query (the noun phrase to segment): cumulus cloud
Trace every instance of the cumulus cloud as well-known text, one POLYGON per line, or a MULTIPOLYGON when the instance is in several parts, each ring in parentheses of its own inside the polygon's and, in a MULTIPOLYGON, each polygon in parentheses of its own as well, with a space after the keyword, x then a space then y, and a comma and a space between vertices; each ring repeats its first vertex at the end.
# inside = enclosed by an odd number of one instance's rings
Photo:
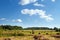
POLYGON ((42 15, 44 16, 40 16, 40 17, 45 19, 47 21, 55 20, 49 15, 42 15))
POLYGON ((31 17, 31 15, 35 15, 36 14, 36 10, 35 13, 33 9, 29 10, 30 9, 24 9, 20 12, 23 14, 29 14, 31 17))
POLYGON ((6 18, 0 18, 0 20, 6 20, 6 18))
POLYGON ((36 2, 38 0, 22 0, 17 4, 24 5, 25 5, 36 2))
POLYGON ((52 15, 46 15, 46 11, 37 9, 25 9, 21 10, 21 13, 24 14, 29 14, 30 16, 35 15, 36 15, 36 14, 40 16, 40 18, 42 18, 48 21, 50 21, 55 20, 50 16, 52 15))
POLYGON ((34 5, 34 6, 38 6, 45 7, 45 5, 41 4, 40 5, 37 1, 34 5))
POLYGON ((7 21, 16 22, 22 22, 22 20, 21 19, 17 19, 9 20, 5 18, 0 18, 0 21, 5 21, 9 22, 7 21))
POLYGON ((57 0, 52 0, 50 1, 55 2, 57 0))
POLYGON ((15 19, 17 20, 12 20, 12 22, 22 22, 22 20, 20 19, 15 19))

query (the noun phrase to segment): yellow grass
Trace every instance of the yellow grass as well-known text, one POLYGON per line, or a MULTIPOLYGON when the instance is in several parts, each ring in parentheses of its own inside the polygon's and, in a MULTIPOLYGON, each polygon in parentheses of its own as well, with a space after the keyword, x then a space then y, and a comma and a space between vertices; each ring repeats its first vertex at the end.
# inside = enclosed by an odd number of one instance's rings
MULTIPOLYGON (((40 31, 41 35, 43 35, 43 37, 49 39, 49 40, 60 40, 60 38, 55 38, 50 36, 50 35, 55 35, 56 33, 59 33, 54 31, 54 30, 34 30, 36 36, 40 31), (47 32, 49 35, 46 35, 47 32)), ((7 30, 5 31, 4 30, 2 31, 2 30, 0 30, 0 34, 4 34, 7 33, 7 34, 10 34, 10 33, 17 33, 18 34, 18 33, 22 33, 26 35, 31 35, 31 33, 30 32, 32 32, 32 30, 7 30)), ((10 38, 11 40, 34 40, 33 36, 11 36, 11 37, 3 37, 4 36, 0 37, 0 40, 4 40, 5 38, 10 38)), ((59 32, 60 33, 60 32, 59 32)))

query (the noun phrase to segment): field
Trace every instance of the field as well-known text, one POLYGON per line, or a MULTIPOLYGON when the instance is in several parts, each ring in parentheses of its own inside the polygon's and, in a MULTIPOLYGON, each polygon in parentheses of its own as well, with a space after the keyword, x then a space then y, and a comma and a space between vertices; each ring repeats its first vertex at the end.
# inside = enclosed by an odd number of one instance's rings
POLYGON ((38 35, 38 33, 42 33, 39 35, 42 35, 41 39, 42 38, 44 37, 45 39, 54 40, 60 40, 60 38, 52 37, 52 36, 57 34, 60 33, 60 32, 56 32, 53 30, 33 30, 34 34, 32 34, 32 30, 0 30, 0 40, 4 40, 10 38, 8 39, 15 40, 34 40, 33 36, 36 35, 38 35))

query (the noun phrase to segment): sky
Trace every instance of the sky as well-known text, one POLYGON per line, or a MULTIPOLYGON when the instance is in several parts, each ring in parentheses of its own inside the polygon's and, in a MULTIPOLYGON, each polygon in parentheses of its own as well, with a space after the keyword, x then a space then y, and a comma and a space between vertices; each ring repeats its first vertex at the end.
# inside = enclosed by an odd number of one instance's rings
POLYGON ((60 0, 0 0, 0 25, 16 25, 21 26, 25 28, 26 27, 50 27, 51 28, 56 27, 60 28, 60 17, 59 19, 60 15, 60 0))

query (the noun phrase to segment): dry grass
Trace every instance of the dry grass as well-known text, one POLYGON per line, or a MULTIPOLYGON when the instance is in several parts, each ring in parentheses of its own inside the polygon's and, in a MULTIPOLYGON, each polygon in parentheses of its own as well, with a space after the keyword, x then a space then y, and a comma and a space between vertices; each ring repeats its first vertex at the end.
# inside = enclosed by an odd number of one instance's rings
MULTIPOLYGON (((60 38, 55 38, 50 36, 50 35, 54 35, 58 32, 56 32, 53 30, 54 31, 50 30, 34 30, 36 36, 39 32, 41 33, 43 37, 41 37, 41 39, 45 38, 43 39, 54 40, 60 40, 60 38), (48 33, 48 35, 45 34, 48 33)), ((1 31, 0 30, 0 34, 9 34, 18 33, 16 34, 20 33, 24 33, 26 35, 31 35, 30 31, 31 32, 33 31, 31 30, 8 30, 4 31, 5 30, 1 31)), ((0 40, 2 40, 10 38, 12 40, 34 40, 33 36, 17 36, 13 37, 15 36, 8 37, 2 36, 1 38, 0 36, 0 40)))
MULTIPOLYGON (((33 37, 34 36, 17 36, 15 37, 0 37, 0 40, 3 40, 9 38, 12 40, 34 40, 33 37)), ((45 36, 41 37, 41 40, 43 39, 47 40, 45 39, 54 40, 60 40, 60 38, 55 38, 48 35, 43 35, 45 36)))

